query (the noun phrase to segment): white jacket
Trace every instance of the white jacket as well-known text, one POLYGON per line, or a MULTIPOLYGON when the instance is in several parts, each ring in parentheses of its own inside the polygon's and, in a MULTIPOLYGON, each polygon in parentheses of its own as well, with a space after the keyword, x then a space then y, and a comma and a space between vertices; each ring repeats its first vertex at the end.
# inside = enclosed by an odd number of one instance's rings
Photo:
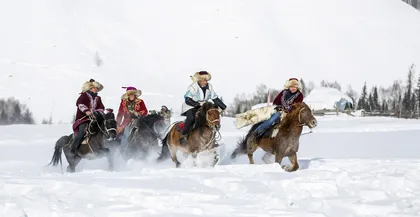
MULTIPOLYGON (((184 98, 189 97, 193 99, 193 100, 197 102, 204 101, 209 101, 207 100, 218 98, 218 96, 215 92, 211 84, 209 82, 208 85, 208 90, 206 90, 206 92, 205 97, 202 90, 197 82, 193 82, 188 88, 184 96, 184 98)), ((194 108, 193 107, 185 103, 185 100, 182 105, 182 107, 181 114, 182 114, 192 108, 194 108)))

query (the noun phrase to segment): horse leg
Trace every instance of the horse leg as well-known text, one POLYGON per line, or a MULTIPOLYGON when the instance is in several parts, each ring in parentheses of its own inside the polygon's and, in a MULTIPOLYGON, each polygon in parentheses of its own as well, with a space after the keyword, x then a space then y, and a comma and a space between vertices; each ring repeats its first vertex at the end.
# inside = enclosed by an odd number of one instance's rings
POLYGON ((113 157, 112 153, 109 148, 103 148, 101 151, 104 156, 106 156, 109 166, 108 164, 108 170, 110 171, 114 171, 114 164, 113 157))
POLYGON ((77 155, 72 153, 69 146, 65 146, 63 149, 63 151, 69 165, 67 167, 67 172, 74 173, 76 165, 80 162, 81 158, 77 155))
POLYGON ((193 159, 193 163, 194 167, 197 167, 197 155, 199 154, 195 153, 192 153, 191 155, 193 159))
POLYGON ((288 156, 288 158, 291 163, 292 164, 286 165, 282 167, 285 171, 290 172, 296 171, 299 167, 299 166, 296 153, 291 154, 293 155, 288 156))
POLYGON ((74 155, 72 159, 67 158, 68 160, 69 165, 67 167, 67 172, 74 173, 76 168, 76 167, 81 160, 82 158, 80 156, 76 155, 74 155))
POLYGON ((268 152, 267 152, 263 155, 262 160, 267 164, 268 164, 272 163, 270 159, 273 155, 272 153, 268 152))
POLYGON ((181 164, 177 159, 176 153, 177 151, 177 147, 175 146, 170 146, 170 152, 172 161, 176 164, 176 168, 178 168, 182 165, 181 164))
POLYGON ((256 150, 258 147, 258 145, 255 139, 254 139, 248 143, 251 145, 248 145, 247 152, 249 160, 250 165, 251 164, 254 164, 253 155, 253 154, 256 150))
POLYGON ((283 158, 284 158, 284 154, 282 153, 278 153, 278 151, 275 155, 275 162, 279 164, 280 166, 283 158))

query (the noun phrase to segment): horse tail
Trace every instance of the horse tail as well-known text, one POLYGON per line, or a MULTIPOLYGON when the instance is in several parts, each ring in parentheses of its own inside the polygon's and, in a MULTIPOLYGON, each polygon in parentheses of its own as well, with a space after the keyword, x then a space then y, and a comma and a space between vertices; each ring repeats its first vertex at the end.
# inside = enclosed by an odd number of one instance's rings
POLYGON ((237 156, 242 155, 247 153, 247 142, 248 140, 251 136, 255 130, 261 123, 256 123, 258 124, 253 125, 246 135, 245 137, 241 138, 238 142, 237 146, 233 153, 231 155, 231 159, 235 159, 237 156))
POLYGON ((68 142, 69 140, 69 136, 63 136, 56 142, 55 147, 55 149, 53 154, 51 162, 46 166, 48 166, 52 164, 54 166, 56 166, 59 162, 61 167, 62 167, 62 160, 61 156, 62 154, 62 150, 68 142))
POLYGON ((230 157, 231 159, 235 159, 237 156, 241 155, 246 154, 247 146, 247 137, 244 137, 239 140, 236 148, 233 152, 230 157))
POLYGON ((170 157, 170 153, 169 148, 167 142, 169 134, 167 134, 163 139, 161 143, 162 145, 162 149, 160 154, 158 155, 160 155, 157 159, 158 162, 160 162, 170 157))

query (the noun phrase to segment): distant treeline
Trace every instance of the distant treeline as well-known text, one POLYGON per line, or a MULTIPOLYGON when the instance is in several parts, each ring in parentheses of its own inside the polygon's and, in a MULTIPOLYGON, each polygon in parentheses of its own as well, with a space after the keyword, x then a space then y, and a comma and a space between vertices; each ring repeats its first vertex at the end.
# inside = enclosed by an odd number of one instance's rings
POLYGON ((0 125, 22 124, 34 124, 35 122, 31 111, 23 104, 22 104, 17 100, 13 98, 10 98, 6 100, 4 99, 0 99, 0 125))

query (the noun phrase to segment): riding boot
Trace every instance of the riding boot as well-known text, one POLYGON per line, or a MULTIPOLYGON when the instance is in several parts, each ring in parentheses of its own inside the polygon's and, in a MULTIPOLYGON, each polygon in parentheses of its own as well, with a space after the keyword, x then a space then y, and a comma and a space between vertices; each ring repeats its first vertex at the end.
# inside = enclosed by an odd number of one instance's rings
POLYGON ((184 144, 186 142, 188 135, 190 131, 190 129, 194 122, 195 113, 197 112, 197 109, 194 108, 189 110, 185 113, 186 117, 186 119, 182 133, 180 140, 180 144, 184 144))
POLYGON ((84 138, 85 132, 84 133, 85 127, 88 125, 85 123, 83 123, 79 125, 77 134, 75 136, 73 142, 71 146, 71 151, 74 155, 75 154, 81 143, 83 138, 84 138))
POLYGON ((183 145, 186 141, 188 136, 189 130, 186 125, 184 125, 184 129, 181 135, 180 140, 180 144, 183 145))

